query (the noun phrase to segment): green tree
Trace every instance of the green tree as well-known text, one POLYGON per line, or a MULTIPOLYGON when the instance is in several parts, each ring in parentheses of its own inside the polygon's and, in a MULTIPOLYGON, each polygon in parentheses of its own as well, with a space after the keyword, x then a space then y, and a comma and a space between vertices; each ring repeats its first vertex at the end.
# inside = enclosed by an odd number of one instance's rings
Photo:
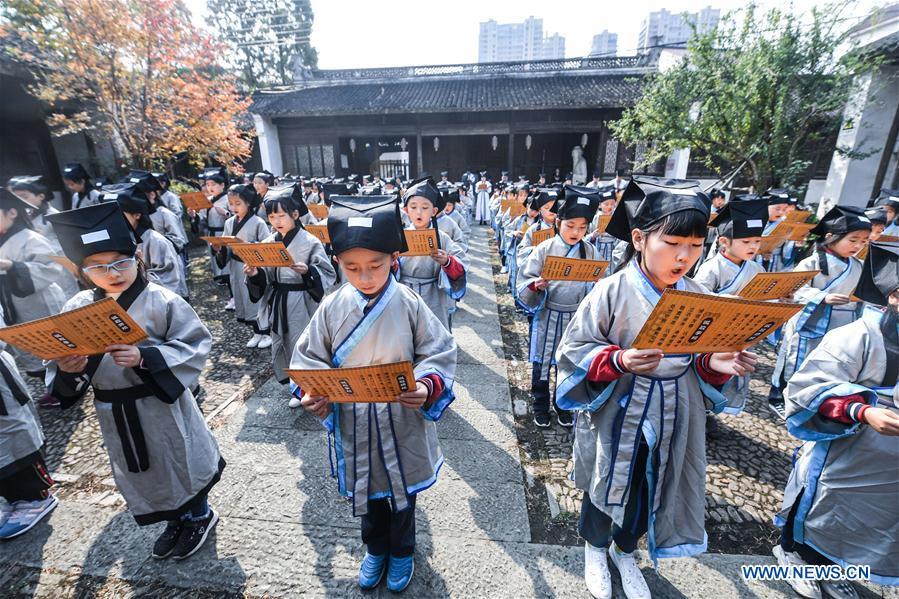
POLYGON ((310 0, 267 0, 263 3, 256 0, 208 0, 207 6, 212 23, 216 27, 221 39, 232 50, 225 59, 246 88, 252 89, 269 86, 288 85, 292 83, 294 70, 297 66, 316 67, 318 54, 309 41, 313 20, 310 0))
POLYGON ((684 57, 677 65, 657 73, 646 80, 642 98, 610 126, 616 137, 629 144, 652 139, 642 163, 649 164, 685 147, 697 151, 699 161, 714 169, 724 163, 732 168, 743 165, 741 174, 760 191, 772 186, 797 186, 806 175, 810 165, 809 152, 836 130, 856 76, 877 67, 877 58, 852 51, 842 51, 850 43, 851 23, 846 14, 856 3, 844 2, 813 9, 804 20, 799 14, 777 9, 761 12, 753 3, 738 13, 726 14, 715 30, 693 36, 684 57))

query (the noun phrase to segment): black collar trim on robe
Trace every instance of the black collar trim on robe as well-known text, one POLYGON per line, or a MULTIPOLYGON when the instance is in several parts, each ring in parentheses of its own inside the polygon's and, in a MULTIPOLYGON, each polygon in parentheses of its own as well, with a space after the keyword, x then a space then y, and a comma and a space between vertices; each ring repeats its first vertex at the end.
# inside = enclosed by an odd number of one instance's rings
POLYGON ((246 216, 242 219, 238 219, 235 214, 235 224, 233 229, 231 233, 232 236, 237 236, 238 233, 249 220, 255 215, 255 211, 249 211, 246 216))
MULTIPOLYGON (((139 273, 133 284, 119 296, 116 300, 121 307, 127 311, 143 290, 147 287, 148 283, 146 279, 139 273)), ((93 290, 94 296, 94 300, 98 301, 106 297, 106 292, 102 289, 98 287, 93 290)))
POLYGON ((274 239, 277 241, 281 241, 285 246, 289 246, 295 238, 299 231, 303 228, 301 223, 297 221, 297 226, 289 231, 286 235, 282 236, 280 232, 276 233, 274 239))

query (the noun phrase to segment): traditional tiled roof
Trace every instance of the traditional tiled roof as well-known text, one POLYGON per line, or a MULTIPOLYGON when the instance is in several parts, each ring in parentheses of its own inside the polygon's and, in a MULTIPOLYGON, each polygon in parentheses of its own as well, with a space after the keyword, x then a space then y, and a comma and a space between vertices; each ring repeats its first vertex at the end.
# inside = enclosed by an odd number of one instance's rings
POLYGON ((416 72, 424 67, 317 72, 294 89, 260 91, 255 94, 251 112, 271 116, 315 116, 443 112, 622 107, 632 104, 641 94, 643 77, 655 68, 640 62, 632 61, 612 64, 612 68, 598 68, 586 59, 578 59, 577 68, 570 67, 571 61, 501 64, 502 69, 485 69, 483 65, 459 65, 455 74, 448 65, 443 71, 416 72))

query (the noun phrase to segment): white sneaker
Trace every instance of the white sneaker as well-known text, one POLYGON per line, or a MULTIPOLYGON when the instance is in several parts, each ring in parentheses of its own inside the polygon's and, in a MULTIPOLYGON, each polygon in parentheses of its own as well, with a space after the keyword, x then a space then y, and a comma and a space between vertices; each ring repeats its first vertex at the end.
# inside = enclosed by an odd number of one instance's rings
POLYGON ((301 400, 295 396, 291 396, 291 397, 288 404, 290 408, 297 408, 301 406, 301 400))
MULTIPOLYGON (((788 578, 786 581, 793 589, 797 594, 808 599, 821 599, 822 596, 821 587, 818 582, 814 580, 794 578, 788 578)), ((778 543, 772 550, 773 555, 776 557, 778 565, 784 566, 795 565, 806 565, 806 562, 799 557, 795 552, 786 552, 778 543)))
POLYGON ((613 562, 619 571, 623 588, 628 599, 651 599, 651 594, 647 584, 633 554, 624 554, 619 552, 614 541, 609 548, 608 552, 613 562))
POLYGON ((509 270, 508 266, 502 266, 500 273, 505 274, 509 272, 509 270))
POLYGON ((247 348, 254 348, 258 347, 262 336, 255 333, 251 338, 246 345, 247 348))
POLYGON ((263 349, 271 347, 272 343, 271 335, 260 335, 260 339, 257 346, 258 348, 263 349))
POLYGON ((604 548, 596 548, 585 541, 585 562, 584 577, 588 590, 595 599, 610 599, 612 595, 612 584, 606 556, 604 548))
POLYGON ((823 595, 831 597, 835 599, 858 599, 859 596, 854 586, 849 581, 825 580, 820 580, 819 585, 823 595))
POLYGON ((236 307, 235 304, 235 300, 232 296, 232 298, 230 298, 225 307, 226 312, 227 311, 235 311, 236 307))

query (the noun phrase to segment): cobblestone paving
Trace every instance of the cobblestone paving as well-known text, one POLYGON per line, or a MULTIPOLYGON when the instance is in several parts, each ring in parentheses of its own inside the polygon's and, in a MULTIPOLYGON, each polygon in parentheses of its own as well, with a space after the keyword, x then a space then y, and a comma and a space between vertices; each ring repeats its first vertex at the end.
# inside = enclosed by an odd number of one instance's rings
MULTIPOLYGON (((710 551, 737 554, 769 554, 780 532, 771 523, 772 515, 780 508, 783 489, 790 471, 792 452, 800 443, 789 435, 781 421, 768 413, 766 396, 775 356, 770 346, 764 345, 755 349, 761 356, 761 363, 750 384, 751 394, 744 412, 738 416, 718 415, 707 436, 707 461, 706 517, 710 551)), ((532 526, 532 531, 545 543, 579 544, 576 526, 583 494, 568 477, 572 469, 571 450, 573 438, 571 430, 554 423, 549 429, 538 429, 532 422, 528 349, 528 324, 524 315, 516 312, 507 284, 507 275, 500 273, 499 257, 493 246, 492 261, 499 312, 523 465, 535 484, 529 484, 529 508, 532 518, 542 522, 545 526, 532 526)))
MULTIPOLYGON (((193 306, 210 331, 214 340, 212 350, 201 378, 200 408, 207 417, 220 407, 235 399, 243 399, 272 374, 269 349, 248 349, 244 346, 251 336, 251 329, 236 322, 232 313, 223 310, 228 298, 227 289, 214 283, 209 273, 205 247, 195 247, 190 250, 190 286, 193 306)), ((108 461, 95 415, 91 392, 85 400, 67 410, 51 409, 39 409, 46 440, 45 453, 48 466, 56 481, 60 483, 59 492, 61 498, 91 496, 92 500, 111 506, 121 503, 121 498, 115 492, 108 461), (108 489, 105 494, 96 491, 108 489)), ((38 398, 45 392, 42 380, 26 376, 33 397, 38 398)))

